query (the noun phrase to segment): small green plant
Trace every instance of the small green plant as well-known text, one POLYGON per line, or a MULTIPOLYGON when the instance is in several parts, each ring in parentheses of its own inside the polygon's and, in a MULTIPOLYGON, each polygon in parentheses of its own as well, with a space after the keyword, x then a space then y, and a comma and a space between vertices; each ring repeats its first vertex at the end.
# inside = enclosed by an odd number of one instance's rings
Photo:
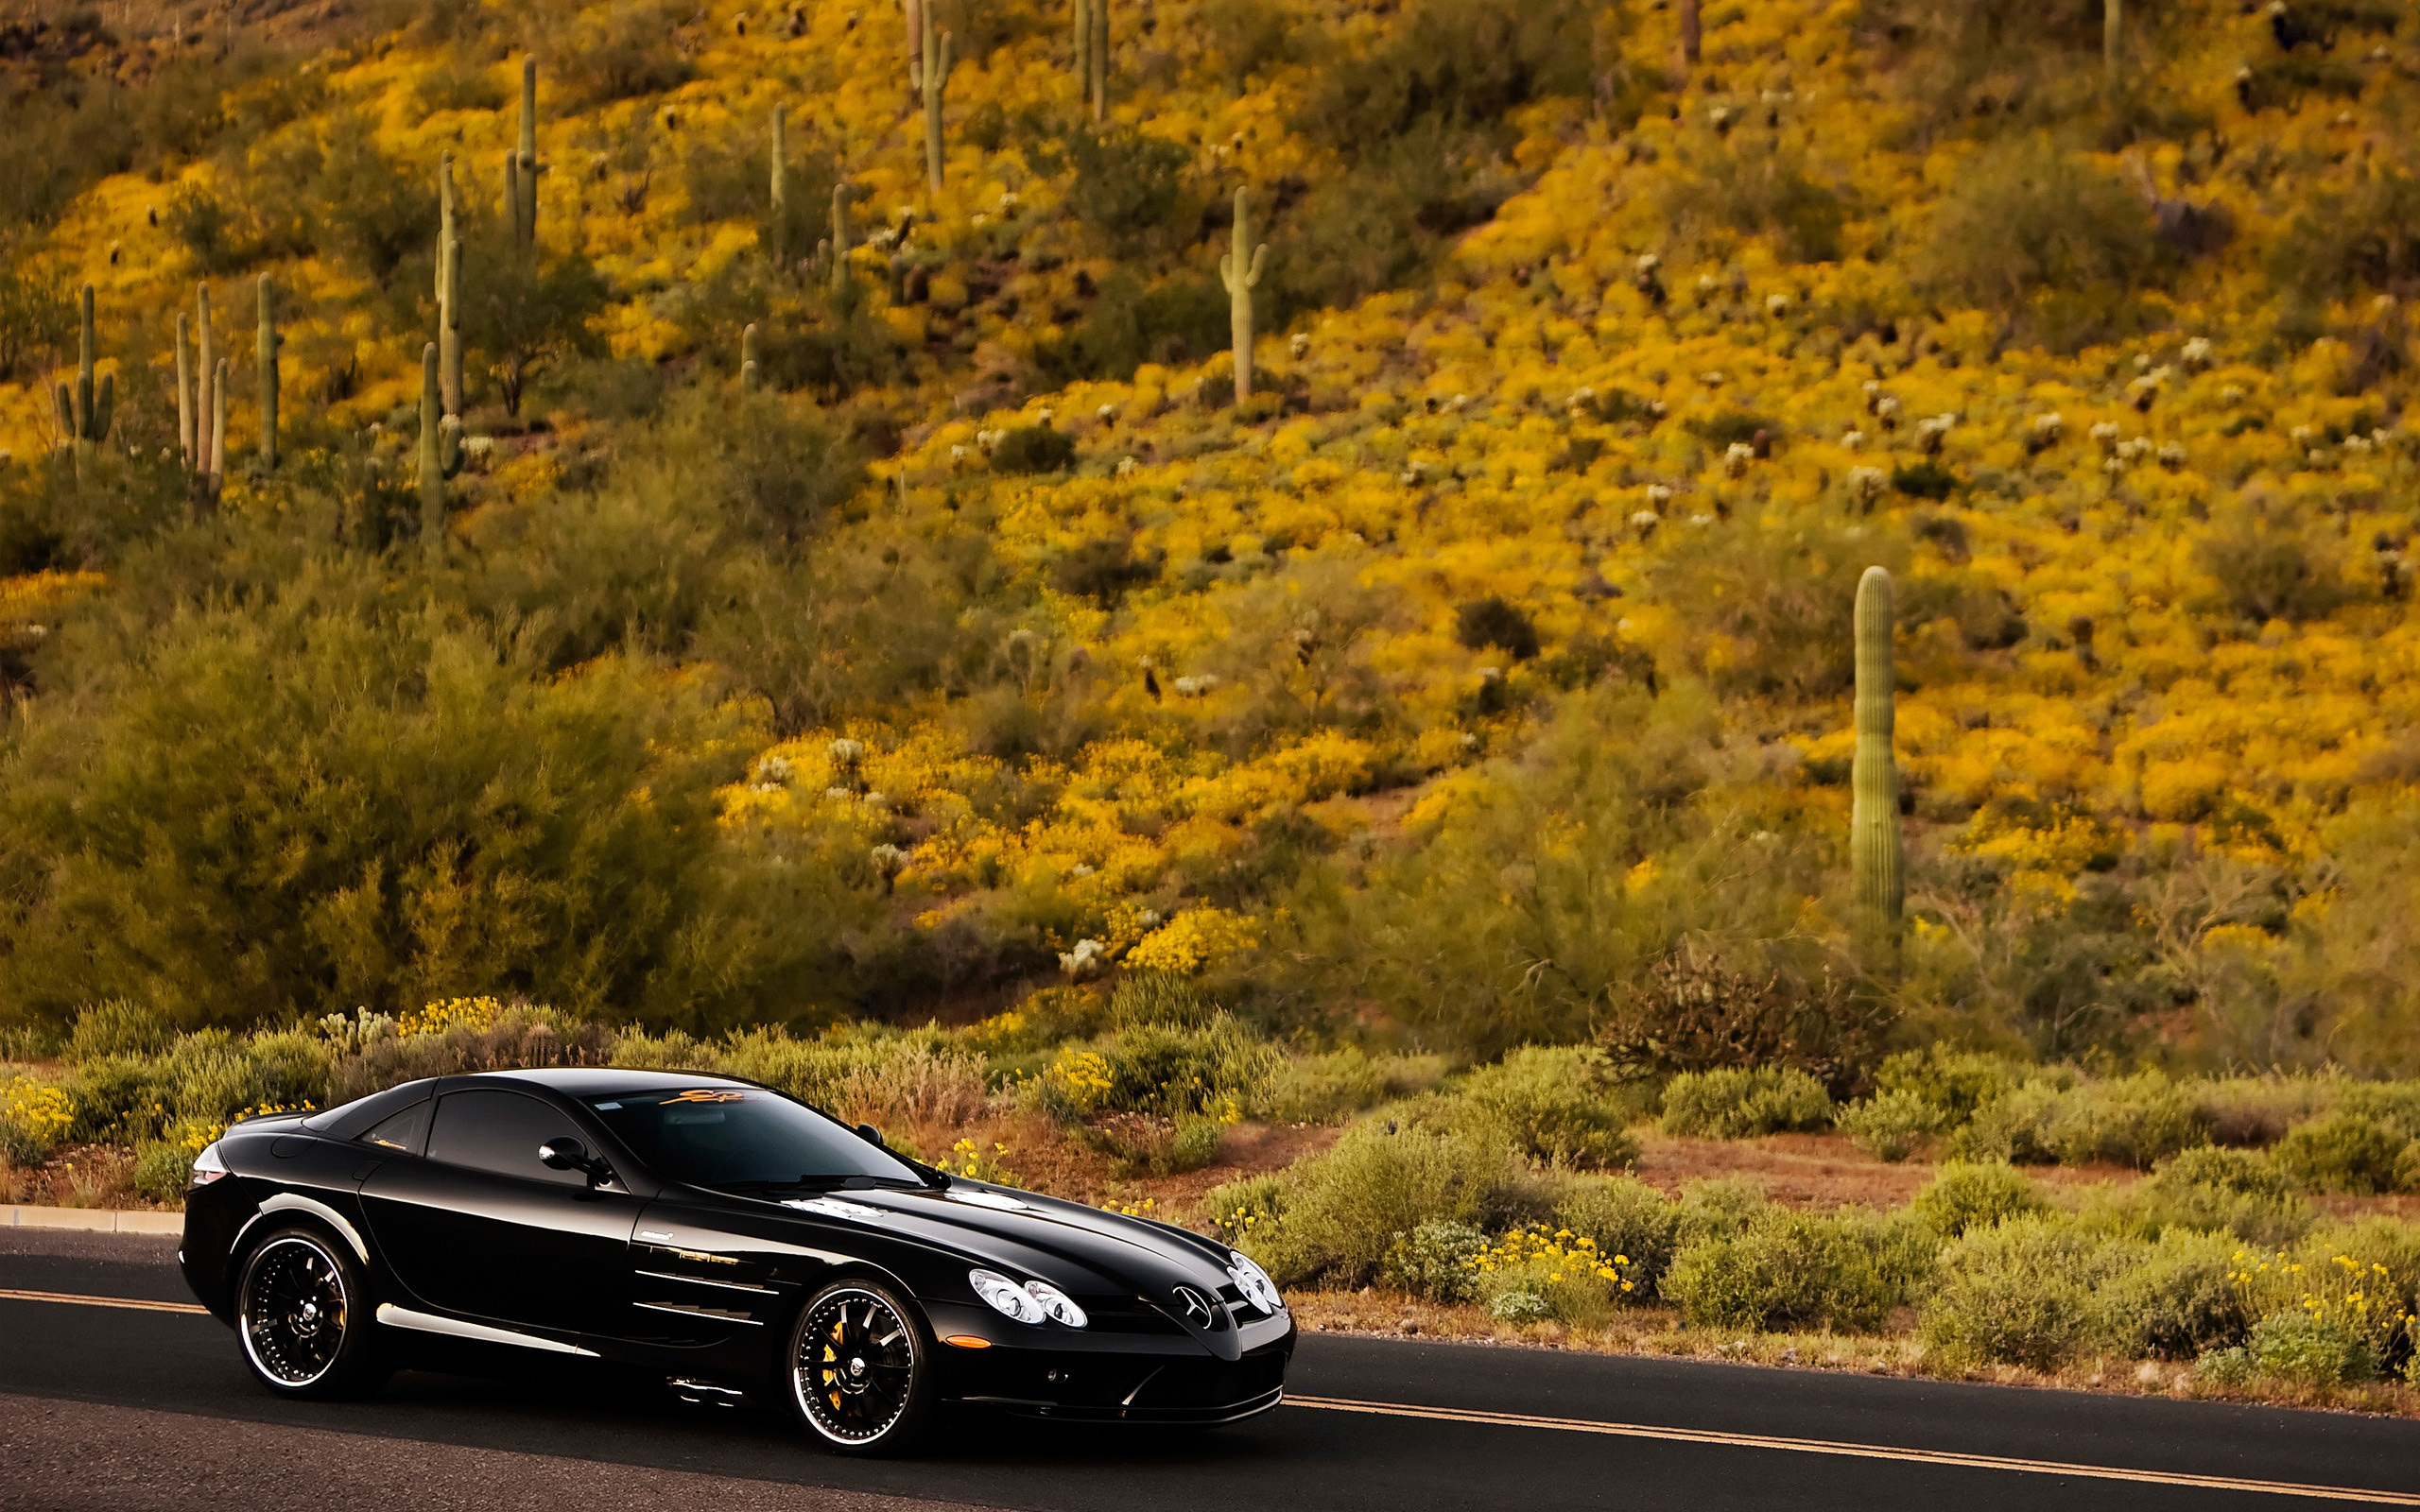
POLYGON ((2281 1312, 2263 1317, 2255 1325, 2246 1347, 2253 1366, 2261 1376, 2314 1387, 2327 1387, 2371 1381, 2379 1373, 2376 1349, 2362 1332, 2342 1320, 2298 1310, 2281 1312))
POLYGON ((1003 472, 1033 474, 1054 472, 1072 467, 1077 454, 1073 438, 1046 424, 1012 429, 1006 432, 994 446, 992 455, 993 468, 1003 472))
POLYGON ((1518 1151, 1531 1159, 1585 1170, 1619 1168, 1635 1161, 1639 1147, 1626 1131, 1628 1108, 1601 1055, 1594 1051, 1530 1047, 1514 1050, 1501 1063, 1474 1072, 1462 1086, 1462 1097, 1518 1151))
POLYGON ((1681 1235, 1681 1209, 1653 1188, 1628 1176, 1580 1181, 1557 1204, 1553 1217, 1560 1228, 1592 1242, 1598 1253, 1626 1257, 1641 1295, 1653 1294, 1669 1266, 1681 1235))
POLYGON ((2277 1168, 2302 1185, 2317 1190, 2366 1194, 2394 1190, 2399 1178, 2399 1163, 2410 1140, 2377 1121, 2356 1113, 2341 1112, 2291 1127, 2273 1153, 2277 1168))
POLYGON ((1664 1093, 1662 1127, 1672 1135, 1738 1139, 1786 1131, 1821 1129, 1831 1125, 1833 1106, 1822 1084, 1804 1071, 1768 1067, 1750 1069, 1725 1068, 1675 1075, 1664 1093))
POLYGON ((1878 1327, 1896 1298, 1859 1224, 1852 1220, 1774 1209, 1735 1234, 1699 1240, 1680 1249, 1662 1283, 1663 1295, 1679 1305, 1691 1327, 1754 1331, 1819 1326, 1841 1332, 1865 1332, 1878 1327))
POLYGON ((1945 1118, 1941 1110, 1911 1091, 1884 1091, 1844 1107, 1836 1114, 1836 1125, 1859 1147, 1882 1160, 1896 1163, 1916 1151, 1924 1140, 1938 1131, 1945 1118))
POLYGON ((1484 1231, 1468 1224, 1447 1221, 1430 1221, 1399 1237, 1389 1251, 1379 1275, 1383 1282, 1440 1303, 1468 1302, 1479 1295, 1476 1260, 1490 1247, 1484 1231))
POLYGON ((1948 1360, 2013 1364, 2047 1370, 2059 1363, 2083 1340, 2089 1324, 2093 1286, 2112 1269, 2112 1246, 2067 1222, 2038 1214, 1969 1229, 1941 1251, 1935 1285, 1920 1317, 1920 1331, 1927 1349, 1948 1360))
POLYGON ((2149 1219, 2161 1226, 2205 1231, 2222 1230, 2256 1243, 2277 1244, 2298 1237, 2310 1223, 2308 1207, 2293 1192, 2276 1162, 2264 1153, 2202 1145, 2162 1160, 2142 1189, 2149 1219))
POLYGON ((2031 1179, 2006 1164, 1948 1161, 1914 1199, 1913 1211, 1932 1230, 1945 1239, 1954 1239, 1976 1229, 1992 1228, 2010 1219, 2047 1211, 2049 1205, 2031 1179))

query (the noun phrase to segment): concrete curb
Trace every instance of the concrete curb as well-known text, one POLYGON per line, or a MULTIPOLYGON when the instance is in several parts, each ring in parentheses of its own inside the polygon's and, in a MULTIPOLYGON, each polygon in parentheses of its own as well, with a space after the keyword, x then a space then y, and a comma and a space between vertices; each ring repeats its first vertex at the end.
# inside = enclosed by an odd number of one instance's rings
POLYGON ((26 1228, 172 1236, 182 1236, 184 1225, 182 1212, 26 1206, 0 1206, 0 1228, 26 1228))

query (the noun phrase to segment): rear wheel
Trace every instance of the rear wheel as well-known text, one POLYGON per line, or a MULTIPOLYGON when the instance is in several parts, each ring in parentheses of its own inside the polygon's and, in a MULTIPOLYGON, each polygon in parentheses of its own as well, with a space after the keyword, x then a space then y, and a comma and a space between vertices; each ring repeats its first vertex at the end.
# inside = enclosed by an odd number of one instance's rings
POLYGON ((799 1315, 788 1351, 791 1401, 807 1427, 829 1447, 843 1453, 873 1455, 901 1452, 921 1439, 932 1419, 932 1345, 919 1311, 883 1283, 852 1280, 833 1283, 815 1295, 799 1315))
POLYGON ((365 1272, 350 1251, 316 1228, 294 1227, 271 1232, 247 1258, 238 1282, 236 1328, 247 1362, 261 1383, 281 1396, 320 1399, 350 1395, 374 1387, 387 1374, 372 1347, 365 1272))

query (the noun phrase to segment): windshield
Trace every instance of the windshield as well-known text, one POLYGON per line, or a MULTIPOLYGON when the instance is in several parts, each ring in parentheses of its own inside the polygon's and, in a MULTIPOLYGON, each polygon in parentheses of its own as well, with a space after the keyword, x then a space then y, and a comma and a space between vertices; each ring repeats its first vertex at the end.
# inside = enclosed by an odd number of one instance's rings
POLYGON ((721 1086, 677 1090, 657 1090, 588 1099, 587 1106, 660 1176, 699 1186, 734 1191, 831 1190, 853 1186, 925 1184, 916 1171, 837 1122, 784 1096, 759 1089, 721 1086))

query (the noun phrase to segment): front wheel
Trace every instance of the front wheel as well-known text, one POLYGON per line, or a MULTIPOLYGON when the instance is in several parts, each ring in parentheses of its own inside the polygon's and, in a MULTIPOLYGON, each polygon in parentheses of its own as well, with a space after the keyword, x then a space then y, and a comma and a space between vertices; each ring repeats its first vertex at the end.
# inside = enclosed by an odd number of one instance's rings
POLYGON ((790 1398, 802 1419, 827 1446, 839 1452, 862 1455, 896 1454, 914 1445, 927 1430, 932 1414, 932 1344, 917 1309, 879 1281, 850 1280, 834 1282, 815 1295, 799 1315, 789 1346, 790 1398))
POLYGON ((316 1228, 294 1227, 269 1233, 247 1259, 238 1282, 237 1332, 248 1363, 260 1383, 281 1396, 320 1399, 351 1395, 374 1387, 387 1374, 373 1349, 366 1274, 347 1249, 316 1228))

